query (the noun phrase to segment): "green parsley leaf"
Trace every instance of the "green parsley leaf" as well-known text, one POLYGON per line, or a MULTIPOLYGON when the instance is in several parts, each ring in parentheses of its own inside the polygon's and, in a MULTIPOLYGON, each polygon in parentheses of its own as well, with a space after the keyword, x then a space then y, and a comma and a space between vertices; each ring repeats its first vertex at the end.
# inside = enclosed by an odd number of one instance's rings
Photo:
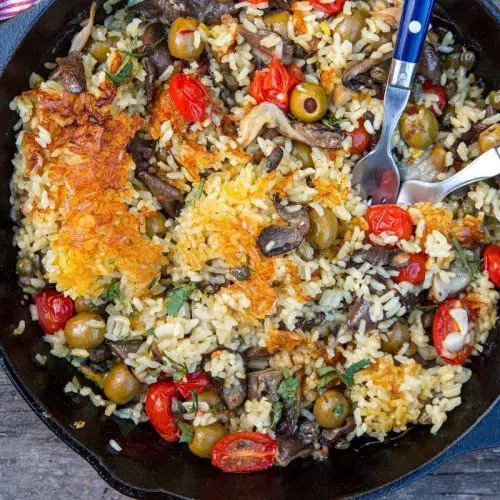
POLYGON ((424 312, 434 312, 437 310, 438 306, 434 304, 429 304, 431 305, 427 305, 415 306, 415 309, 424 312))
POLYGON ((290 377, 286 375, 288 375, 288 371, 284 371, 283 374, 285 378, 281 381, 277 391, 278 395, 286 401, 295 401, 296 397, 296 393, 299 383, 294 377, 290 377))
POLYGON ((183 443, 181 442, 189 443, 193 440, 194 434, 191 426, 185 423, 180 419, 177 419, 176 422, 181 432, 180 439, 179 437, 179 442, 183 443))
POLYGON ((337 404, 332 410, 335 416, 339 417, 340 416, 344 413, 345 405, 341 404, 337 404))
POLYGON ((278 401, 273 403, 272 421, 271 425, 271 429, 275 429, 281 418, 283 410, 283 403, 282 403, 278 401))
POLYGON ((471 279, 476 285, 478 282, 475 276, 477 269, 475 271, 472 267, 462 247, 459 242, 456 238, 451 238, 454 245, 458 255, 471 279))
POLYGON ((108 69, 104 70, 109 79, 117 86, 118 86, 124 83, 128 83, 132 79, 134 75, 132 75, 133 63, 131 59, 127 57, 120 66, 115 74, 111 73, 108 69))
POLYGON ((338 129, 341 123, 348 121, 344 118, 337 119, 332 115, 334 114, 329 113, 321 120, 322 124, 328 128, 333 130, 334 129, 338 129))
POLYGON ((109 284, 101 295, 101 299, 107 302, 114 302, 121 299, 120 284, 120 280, 114 280, 109 284))
POLYGON ((158 279, 158 277, 154 277, 148 285, 148 290, 151 290, 156 283, 157 283, 158 279))
POLYGON ((145 333, 146 333, 147 336, 154 335, 152 336, 156 336, 155 333, 154 328, 151 328, 147 329, 145 333))
POLYGON ((167 293, 167 297, 166 314, 171 316, 176 317, 179 311, 183 304, 190 296, 196 287, 193 283, 190 283, 185 285, 178 288, 174 288, 167 293))
POLYGON ((192 189, 189 194, 187 198, 184 206, 193 206, 201 197, 203 193, 206 180, 202 178, 195 188, 192 189))
POLYGON ((352 364, 348 369, 343 373, 333 367, 323 367, 318 369, 318 373, 320 376, 318 383, 318 389, 323 387, 336 378, 338 378, 348 387, 352 387, 354 384, 354 374, 359 371, 371 364, 370 360, 364 359, 352 364))
POLYGON ((173 366, 176 370, 173 374, 173 380, 176 381, 181 381, 188 373, 188 369, 186 364, 184 363, 182 364, 175 361, 173 359, 166 355, 164 355, 164 358, 168 361, 172 368, 173 366))
POLYGON ((194 405, 192 407, 195 417, 198 412, 199 408, 199 403, 198 394, 195 390, 191 390, 190 393, 192 398, 193 404, 194 405))

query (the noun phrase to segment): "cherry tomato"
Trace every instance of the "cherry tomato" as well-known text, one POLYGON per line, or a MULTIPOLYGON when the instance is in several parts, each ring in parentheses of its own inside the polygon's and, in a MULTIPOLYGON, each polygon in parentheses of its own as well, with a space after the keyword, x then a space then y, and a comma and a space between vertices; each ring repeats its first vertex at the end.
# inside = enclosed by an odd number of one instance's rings
POLYGON ((219 468, 225 472, 240 473, 247 473, 259 471, 266 469, 272 466, 276 459, 277 444, 275 440, 269 436, 258 432, 238 432, 229 434, 218 441, 215 445, 212 451, 212 465, 219 468))
POLYGON ((56 291, 51 289, 44 289, 37 294, 34 300, 38 315, 39 321, 45 333, 52 334, 59 330, 64 328, 66 324, 73 314, 74 305, 71 299, 56 291))
POLYGON ((379 235, 383 233, 388 236, 393 235, 397 236, 398 240, 404 239, 405 240, 409 239, 413 232, 413 225, 407 211, 396 205, 386 204, 388 205, 377 205, 369 207, 366 216, 368 222, 370 234, 379 235))
POLYGON ((347 133, 352 137, 352 144, 350 150, 351 154, 361 154, 369 149, 371 142, 370 136, 366 130, 363 123, 359 124, 358 122, 358 127, 351 132, 347 133))
POLYGON ((459 331, 459 326, 453 317, 451 316, 450 311, 455 308, 463 308, 467 310, 469 322, 475 318, 475 314, 469 304, 464 300, 454 299, 450 299, 439 306, 434 318, 433 327, 433 339, 435 348, 438 354, 445 363, 455 365, 463 364, 470 356, 473 350, 473 343, 468 343, 451 358, 446 356, 447 353, 444 344, 445 339, 451 334, 459 331))
POLYGON ((199 393, 204 391, 211 383, 210 376, 209 378, 208 374, 200 370, 186 376, 187 381, 174 381, 175 386, 183 398, 188 399, 192 399, 192 391, 199 393))
POLYGON ((331 3, 324 3, 320 0, 309 0, 309 3, 317 9, 325 12, 330 15, 335 15, 342 11, 346 0, 332 0, 331 3))
POLYGON ((176 442, 179 438, 180 432, 176 422, 175 416, 172 410, 172 399, 179 396, 179 392, 174 383, 170 382, 158 382, 150 386, 146 399, 145 409, 151 423, 162 438, 169 442, 176 442))
POLYGON ((422 86, 423 90, 427 93, 431 93, 437 96, 439 100, 437 101, 437 105, 442 112, 446 106, 446 97, 444 87, 438 83, 434 83, 430 80, 426 80, 422 86))
POLYGON ((250 86, 249 91, 250 95, 256 99, 257 103, 268 102, 275 104, 284 111, 288 111, 289 107, 289 97, 292 90, 305 79, 301 71, 296 65, 285 66, 279 59, 274 58, 270 65, 263 70, 256 71, 250 86))
POLYGON ((485 248, 483 253, 485 270, 488 272, 489 279, 496 287, 500 287, 500 246, 496 245, 491 245, 485 248))
POLYGON ((394 277, 393 280, 398 283, 405 281, 409 282, 415 285, 419 285, 424 281, 426 272, 426 263, 427 259, 424 253, 414 254, 410 255, 409 264, 404 268, 400 270, 398 276, 394 277))
POLYGON ((206 119, 207 108, 211 102, 206 88, 196 77, 182 73, 177 73, 171 80, 169 90, 170 97, 178 110, 186 119, 192 122, 200 122, 206 119))

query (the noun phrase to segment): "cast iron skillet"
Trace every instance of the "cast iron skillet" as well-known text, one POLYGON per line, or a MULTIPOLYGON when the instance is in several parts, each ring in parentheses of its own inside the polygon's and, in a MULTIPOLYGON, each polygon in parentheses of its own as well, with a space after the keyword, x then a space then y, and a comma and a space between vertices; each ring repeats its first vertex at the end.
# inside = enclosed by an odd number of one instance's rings
MULTIPOLYGON (((12 245, 12 226, 9 216, 9 180, 12 171, 11 162, 15 147, 12 126, 18 118, 8 109, 11 99, 26 88, 31 71, 47 74, 42 64, 67 51, 69 38, 85 15, 90 0, 41 0, 38 5, 20 18, 0 26, 0 301, 0 361, 15 385, 38 416, 65 442, 87 460, 107 482, 123 493, 136 497, 149 498, 173 494, 180 497, 210 498, 264 499, 312 497, 316 499, 386 493, 426 473, 451 456, 469 449, 500 445, 500 405, 494 406, 500 395, 500 342, 494 342, 495 332, 491 334, 486 354, 472 363, 473 378, 464 388, 462 405, 453 412, 437 436, 431 436, 428 427, 414 427, 402 437, 383 444, 358 443, 349 451, 333 453, 328 462, 296 461, 284 469, 277 468, 252 475, 227 475, 211 467, 210 463, 193 456, 185 446, 170 445, 162 441, 146 423, 137 427, 115 418, 107 418, 84 397, 63 395, 63 387, 76 373, 67 363, 49 356, 45 367, 36 366, 32 361, 36 353, 48 354, 47 344, 40 340, 40 328, 29 320, 28 305, 16 284, 15 267, 16 252, 12 245), (26 332, 19 337, 10 333, 22 318, 27 321, 26 332), (107 444, 114 438, 124 449, 117 455, 107 444), (71 425, 80 419, 88 424, 78 431, 71 425)), ((498 38, 499 12, 489 0, 443 0, 441 4, 480 58, 475 71, 484 78, 487 87, 500 88, 500 62, 495 42, 498 38)))

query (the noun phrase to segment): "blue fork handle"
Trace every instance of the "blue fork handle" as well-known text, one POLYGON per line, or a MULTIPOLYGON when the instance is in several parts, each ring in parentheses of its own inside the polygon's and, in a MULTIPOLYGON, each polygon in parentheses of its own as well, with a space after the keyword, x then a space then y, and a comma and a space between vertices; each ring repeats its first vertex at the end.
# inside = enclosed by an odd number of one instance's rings
POLYGON ((418 63, 429 26, 435 2, 435 0, 406 0, 404 4, 403 10, 400 22, 400 26, 397 37, 394 58, 407 63, 418 63))

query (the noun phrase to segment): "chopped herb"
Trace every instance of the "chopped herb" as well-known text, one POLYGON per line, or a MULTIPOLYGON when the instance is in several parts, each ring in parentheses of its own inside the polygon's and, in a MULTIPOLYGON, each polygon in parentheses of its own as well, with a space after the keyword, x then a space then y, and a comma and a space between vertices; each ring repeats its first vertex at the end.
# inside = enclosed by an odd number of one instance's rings
POLYGON ((156 337, 155 333, 154 328, 148 328, 145 333, 146 333, 147 336, 150 336, 151 335, 156 337))
POLYGON ((156 283, 157 283, 158 279, 158 277, 154 277, 148 285, 148 290, 151 290, 156 283))
POLYGON ((108 259, 107 262, 108 265, 113 265, 115 264, 115 260, 113 259, 108 259))
POLYGON ((199 409, 199 405, 198 392, 194 391, 196 390, 191 390, 190 392, 192 399, 193 403, 192 408, 192 412, 193 410, 195 417, 197 414, 199 409))
POLYGON ((104 291, 101 296, 101 299, 107 302, 114 302, 118 300, 120 300, 121 296, 120 287, 120 282, 119 280, 115 280, 108 285, 104 291))
POLYGON ((478 271, 473 269, 462 247, 459 242, 456 238, 451 238, 454 245, 458 255, 471 279, 475 284, 479 284, 474 274, 478 271))
POLYGON ((127 83, 132 79, 134 75, 132 75, 133 63, 131 59, 127 57, 120 66, 115 74, 114 74, 107 70, 104 70, 109 79, 117 86, 122 84, 127 83))
POLYGON ((179 437, 179 442, 181 442, 190 443, 193 439, 194 435, 193 430, 191 426, 185 423, 180 419, 177 419, 176 422, 181 432, 180 439, 179 437))
POLYGON ((342 404, 337 404, 332 410, 335 416, 339 417, 340 416, 344 413, 345 406, 342 404))
POLYGON ((273 408, 272 421, 271 425, 271 429, 275 429, 281 418, 283 410, 283 403, 282 403, 278 401, 273 403, 273 408))
POLYGON ((173 374, 173 380, 175 381, 179 381, 183 379, 187 375, 188 371, 187 365, 184 363, 182 364, 175 361, 173 359, 166 355, 164 355, 164 356, 171 366, 175 368, 176 370, 173 374))
POLYGON ((190 283, 185 285, 178 288, 174 288, 167 293, 167 297, 166 314, 171 316, 176 317, 179 311, 184 303, 190 296, 196 287, 193 283, 190 283))
POLYGON ((424 312, 434 312, 437 310, 438 306, 434 304, 430 304, 432 305, 426 305, 416 306, 415 309, 424 312))
POLYGON ((185 206, 192 206, 200 199, 202 195, 204 190, 204 186, 206 181, 202 178, 195 188, 193 188, 189 194, 185 203, 185 206))
POLYGON ((278 388, 278 395, 282 398, 287 401, 295 401, 296 397, 296 393, 299 383, 294 377, 290 377, 288 371, 283 371, 284 378, 281 382, 278 388))
POLYGON ((318 389, 323 387, 336 378, 338 378, 348 387, 352 387, 354 384, 354 374, 358 371, 363 369, 371 364, 370 360, 364 359, 353 364, 348 368, 343 373, 333 367, 324 367, 317 369, 320 376, 318 383, 318 389))
POLYGON ((348 121, 344 118, 337 119, 331 114, 329 114, 321 120, 322 124, 328 128, 333 130, 334 129, 338 129, 341 123, 348 121))

